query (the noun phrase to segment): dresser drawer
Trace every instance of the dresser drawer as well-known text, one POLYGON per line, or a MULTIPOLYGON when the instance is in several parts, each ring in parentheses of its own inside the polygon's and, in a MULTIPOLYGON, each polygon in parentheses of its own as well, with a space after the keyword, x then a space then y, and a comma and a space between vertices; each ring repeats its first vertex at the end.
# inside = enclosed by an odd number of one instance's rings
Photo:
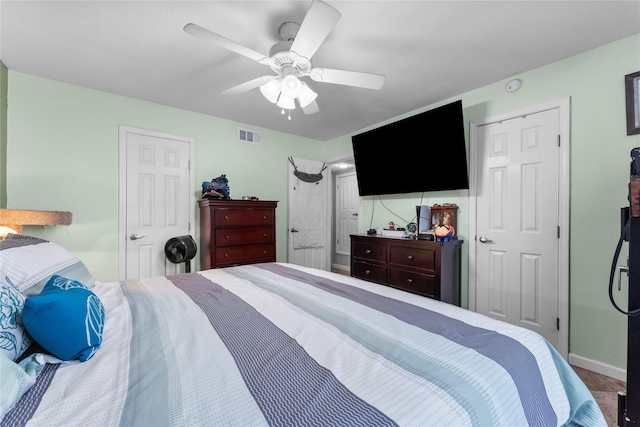
POLYGON ((389 268, 389 284, 397 288, 433 298, 436 298, 435 291, 435 277, 431 275, 418 273, 401 269, 389 268))
POLYGON ((222 246, 252 243, 262 243, 274 241, 274 236, 272 228, 237 228, 233 229, 217 229, 215 232, 217 246, 222 246))
POLYGON ((401 266, 411 267, 423 269, 432 272, 435 270, 436 260, 436 251, 432 249, 428 249, 409 247, 390 245, 390 264, 401 266))
POLYGON ((247 225, 270 225, 274 223, 274 210, 264 209, 223 209, 215 209, 214 219, 216 228, 217 227, 247 225))
POLYGON ((275 261, 275 252, 273 244, 258 244, 254 245, 243 245, 224 247, 217 247, 215 251, 216 263, 219 266, 226 265, 241 264, 253 262, 268 261, 275 261))
POLYGON ((363 279, 369 281, 378 283, 385 284, 387 279, 387 269, 385 266, 354 261, 352 265, 352 276, 363 279))
POLYGON ((376 261, 386 263, 387 257, 387 246, 382 244, 378 244, 367 242, 354 241, 353 246, 353 251, 352 255, 355 257, 365 259, 365 260, 376 261))

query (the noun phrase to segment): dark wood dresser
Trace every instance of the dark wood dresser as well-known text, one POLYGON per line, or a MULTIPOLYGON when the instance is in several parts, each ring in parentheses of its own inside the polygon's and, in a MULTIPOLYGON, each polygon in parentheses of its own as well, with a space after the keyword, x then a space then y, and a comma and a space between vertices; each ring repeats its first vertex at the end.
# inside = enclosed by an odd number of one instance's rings
POLYGON ((277 206, 277 201, 255 201, 212 199, 204 199, 199 201, 200 211, 200 257, 202 270, 237 265, 276 261, 275 210, 277 206))
POLYGON ((351 235, 351 276, 400 289, 460 306, 460 257, 462 241, 454 240, 447 242, 437 242, 402 238, 362 235, 351 235))

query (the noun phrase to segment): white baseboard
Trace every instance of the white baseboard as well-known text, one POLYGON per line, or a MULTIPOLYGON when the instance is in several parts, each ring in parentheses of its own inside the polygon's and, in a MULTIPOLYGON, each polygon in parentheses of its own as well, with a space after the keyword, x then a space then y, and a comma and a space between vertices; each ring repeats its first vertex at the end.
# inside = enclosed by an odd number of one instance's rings
POLYGON ((626 382, 627 378, 627 373, 625 369, 609 365, 601 362, 586 358, 585 357, 570 353, 568 357, 568 362, 572 365, 592 371, 612 378, 626 382))

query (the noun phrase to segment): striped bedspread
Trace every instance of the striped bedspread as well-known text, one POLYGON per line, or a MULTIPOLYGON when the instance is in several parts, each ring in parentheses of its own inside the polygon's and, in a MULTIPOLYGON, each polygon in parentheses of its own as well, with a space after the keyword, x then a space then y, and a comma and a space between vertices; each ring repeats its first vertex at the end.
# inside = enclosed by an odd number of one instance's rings
POLYGON ((46 366, 35 385, 2 421, 2 425, 75 426, 335 426, 350 425, 373 426, 500 426, 607 425, 589 391, 573 371, 545 340, 533 333, 454 306, 341 275, 282 263, 268 263, 107 284, 97 283, 93 290, 105 305, 106 315, 103 343, 93 358, 83 363, 46 366))

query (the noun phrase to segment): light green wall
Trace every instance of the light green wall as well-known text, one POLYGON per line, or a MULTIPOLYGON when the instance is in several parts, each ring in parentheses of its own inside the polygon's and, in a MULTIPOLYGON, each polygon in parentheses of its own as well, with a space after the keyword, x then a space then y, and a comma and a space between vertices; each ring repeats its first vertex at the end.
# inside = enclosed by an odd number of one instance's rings
MULTIPOLYGON (((196 182, 206 181, 224 172, 229 176, 232 195, 255 194, 264 199, 280 200, 277 216, 279 261, 286 259, 286 186, 287 155, 317 160, 332 159, 352 153, 350 135, 323 143, 263 129, 263 146, 252 146, 235 142, 237 123, 47 80, 9 71, 8 157, 12 160, 7 165, 7 205, 11 208, 71 210, 74 215, 74 224, 68 227, 25 227, 26 233, 45 237, 60 243, 82 259, 99 280, 117 279, 118 124, 196 137, 196 182)), ((630 149, 640 145, 640 136, 626 136, 623 75, 640 70, 640 34, 517 76, 524 81, 523 89, 513 94, 505 93, 503 81, 454 97, 463 101, 466 122, 569 96, 571 100, 571 162, 570 353, 622 368, 626 365, 626 319, 612 308, 607 295, 608 274, 619 227, 619 211, 627 202, 628 163, 630 149)), ((460 205, 458 231, 460 238, 468 241, 468 205, 459 201, 458 192, 427 193, 423 204, 454 202, 460 205)), ((420 194, 382 197, 385 205, 405 219, 412 219, 420 194)), ((393 221, 402 223, 376 201, 373 227, 393 221)), ((362 230, 368 229, 373 199, 363 198, 362 230)), ((463 247, 463 298, 467 300, 468 248, 467 243, 463 247)), ((410 113, 426 110, 451 101, 445 100, 410 113)), ((626 290, 615 295, 624 303, 626 290)))
MULTIPOLYGON (((73 212, 72 226, 42 227, 28 226, 23 229, 24 233, 49 239, 62 245, 81 259, 98 280, 109 281, 118 279, 118 128, 123 125, 194 137, 196 141, 195 156, 196 191, 200 194, 199 184, 225 173, 228 177, 232 198, 239 198, 243 195, 255 195, 262 199, 279 201, 276 217, 278 261, 285 261, 287 250, 287 186, 288 156, 300 157, 321 161, 325 156, 322 142, 241 124, 213 117, 9 71, 9 103, 8 156, 11 160, 7 168, 8 208, 59 210, 73 212), (237 141, 238 126, 262 132, 262 145, 245 144, 237 141)), ((193 237, 198 239, 197 227, 193 237)))
MULTIPOLYGON (((608 298, 607 287, 613 254, 619 234, 620 220, 620 208, 627 205, 627 186, 629 179, 629 153, 632 148, 640 145, 640 135, 626 136, 624 75, 640 70, 640 34, 514 77, 521 78, 524 83, 519 92, 507 93, 504 89, 507 80, 495 83, 413 112, 408 115, 427 110, 455 99, 462 99, 468 140, 468 122, 565 97, 571 97, 570 298, 570 353, 622 368, 626 367, 626 318, 612 308, 608 298)), ((450 202, 460 204, 459 237, 468 241, 468 204, 460 203, 457 192, 425 194, 427 204, 450 202)), ((384 204, 404 218, 412 218, 414 207, 419 201, 420 193, 401 196, 383 197, 384 204)), ((327 154, 330 158, 352 154, 350 134, 327 142, 327 154)), ((376 201, 372 226, 377 227, 397 219, 376 201)), ((468 244, 463 246, 463 300, 468 301, 468 244)), ((368 229, 371 212, 372 198, 362 198, 368 202, 363 211, 361 229, 368 229)), ((626 304, 626 286, 618 293, 616 284, 616 296, 622 304, 626 304)), ((624 253, 619 264, 625 263, 626 257, 624 253)))
POLYGON ((8 71, 5 65, 0 60, 0 208, 6 208, 7 198, 6 166, 7 160, 7 100, 8 78, 8 71))

